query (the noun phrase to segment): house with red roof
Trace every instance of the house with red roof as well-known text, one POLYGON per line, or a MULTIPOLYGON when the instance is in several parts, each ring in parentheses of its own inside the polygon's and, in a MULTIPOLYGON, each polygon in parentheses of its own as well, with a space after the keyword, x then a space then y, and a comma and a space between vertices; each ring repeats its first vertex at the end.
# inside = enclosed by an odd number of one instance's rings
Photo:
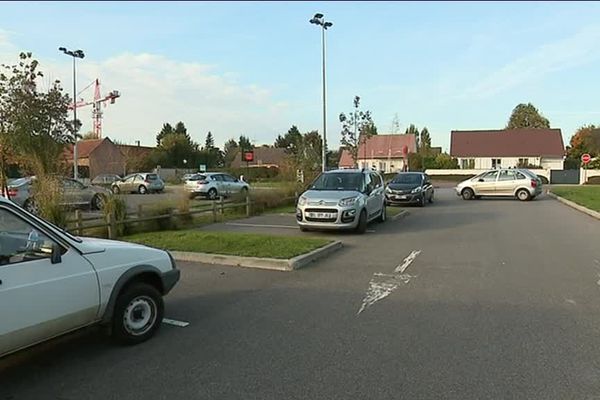
POLYGON ((526 166, 535 166, 549 170, 563 170, 565 151, 561 129, 544 129, 524 128, 519 129, 463 131, 455 130, 451 132, 450 155, 458 160, 461 169, 487 169, 526 166))
MULTIPOLYGON (((107 137, 102 139, 97 139, 81 140, 77 142, 77 159, 78 169, 82 169, 81 173, 91 179, 101 174, 112 174, 123 175, 126 171, 126 161, 125 156, 118 147, 107 137)), ((65 150, 65 159, 68 164, 73 164, 73 144, 65 150)))
MULTIPOLYGON (((372 136, 365 141, 361 140, 359 145, 357 163, 359 168, 371 168, 386 173, 401 171, 405 169, 408 165, 407 154, 416 152, 416 140, 414 134, 386 134, 372 136)), ((340 157, 339 168, 351 168, 355 166, 351 154, 347 150, 343 149, 340 157)))

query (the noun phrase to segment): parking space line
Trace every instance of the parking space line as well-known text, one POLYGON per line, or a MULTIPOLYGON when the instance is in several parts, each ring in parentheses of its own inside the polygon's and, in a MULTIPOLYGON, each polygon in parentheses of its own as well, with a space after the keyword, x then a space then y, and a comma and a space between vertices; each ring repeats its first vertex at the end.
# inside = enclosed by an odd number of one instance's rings
POLYGON ((190 323, 188 322, 175 320, 173 319, 163 318, 162 323, 171 325, 179 327, 187 327, 190 323))
POLYGON ((270 228, 276 228, 295 229, 300 229, 296 226, 276 225, 262 224, 258 224, 238 223, 225 223, 225 225, 233 226, 248 227, 256 227, 261 228, 259 227, 270 228))

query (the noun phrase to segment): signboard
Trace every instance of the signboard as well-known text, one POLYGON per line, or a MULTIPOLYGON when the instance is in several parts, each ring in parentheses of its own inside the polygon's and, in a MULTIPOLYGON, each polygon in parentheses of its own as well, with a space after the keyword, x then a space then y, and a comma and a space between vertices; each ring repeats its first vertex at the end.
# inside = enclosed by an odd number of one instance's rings
POLYGON ((581 156, 581 160, 583 164, 588 164, 591 160, 591 155, 586 153, 581 156))
POLYGON ((206 166, 207 165, 201 164, 199 166, 199 171, 202 172, 206 172, 206 166))
POLYGON ((252 151, 245 151, 243 154, 243 161, 248 162, 250 162, 254 161, 254 152, 252 151))

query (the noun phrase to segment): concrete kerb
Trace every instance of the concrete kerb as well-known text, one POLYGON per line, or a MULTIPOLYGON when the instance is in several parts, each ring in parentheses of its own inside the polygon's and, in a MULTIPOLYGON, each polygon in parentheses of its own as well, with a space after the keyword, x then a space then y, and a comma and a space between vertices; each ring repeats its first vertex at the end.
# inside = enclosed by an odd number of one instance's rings
POLYGON ((559 201, 560 202, 573 208, 590 216, 600 220, 600 212, 595 211, 587 208, 576 203, 561 197, 549 191, 548 190, 547 195, 559 201))
POLYGON ((289 259, 281 259, 235 256, 215 254, 177 251, 171 251, 172 256, 178 261, 199 262, 199 263, 224 265, 273 270, 282 271, 291 271, 303 267, 316 260, 324 257, 342 248, 342 241, 335 241, 324 246, 302 255, 289 259))

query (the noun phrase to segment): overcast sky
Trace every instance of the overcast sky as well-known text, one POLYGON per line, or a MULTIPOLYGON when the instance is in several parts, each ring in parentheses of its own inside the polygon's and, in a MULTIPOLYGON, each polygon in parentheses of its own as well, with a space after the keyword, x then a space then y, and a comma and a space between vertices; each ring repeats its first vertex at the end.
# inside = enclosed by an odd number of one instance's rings
MULTIPOLYGON (((218 144, 244 133, 258 144, 273 143, 276 136, 296 124, 302 132, 321 128, 321 46, 319 29, 307 21, 318 11, 335 24, 328 33, 328 137, 339 138, 338 113, 351 111, 353 95, 361 95, 363 108, 370 110, 381 134, 390 130, 393 117, 397 113, 402 129, 411 123, 429 128, 434 144, 448 148, 451 129, 502 129, 513 107, 520 102, 533 102, 568 141, 574 130, 585 123, 600 123, 600 3, 546 3, 352 2, 236 3, 232 2, 24 3, 0 3, 0 63, 15 63, 19 51, 31 51, 39 59, 48 79, 59 78, 71 94, 71 60, 56 50, 60 46, 85 50, 86 58, 79 63, 78 88, 84 88, 97 77, 101 80, 103 93, 117 88, 123 96, 105 109, 104 135, 129 143, 154 144, 155 135, 164 122, 184 121, 192 137, 203 144, 207 131, 212 131, 218 144)), ((80 109, 84 132, 91 129, 91 109, 80 109)), ((94 96, 90 88, 80 96, 88 100, 94 96)))

